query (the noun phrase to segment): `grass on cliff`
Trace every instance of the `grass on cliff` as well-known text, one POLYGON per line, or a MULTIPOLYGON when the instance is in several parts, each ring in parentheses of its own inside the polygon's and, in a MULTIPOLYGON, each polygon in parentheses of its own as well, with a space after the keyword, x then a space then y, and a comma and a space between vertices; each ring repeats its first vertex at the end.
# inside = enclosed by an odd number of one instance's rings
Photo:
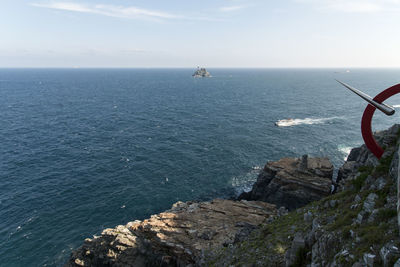
MULTIPOLYGON (((259 230, 254 231, 246 241, 222 249, 214 253, 207 265, 214 266, 285 266, 285 254, 290 247, 295 234, 299 232, 306 234, 311 230, 313 223, 304 221, 304 213, 311 212, 320 223, 322 232, 329 232, 340 239, 340 243, 335 249, 327 252, 329 259, 324 259, 332 262, 336 254, 336 262, 346 266, 350 266, 363 257, 364 253, 374 253, 377 257, 377 265, 381 264, 379 254, 380 248, 388 242, 395 242, 396 245, 400 245, 399 232, 397 225, 397 212, 393 204, 386 208, 388 199, 395 199, 396 193, 395 181, 389 177, 389 172, 394 153, 380 160, 378 166, 362 166, 358 168, 359 174, 354 180, 348 182, 346 190, 309 204, 304 207, 291 212, 287 215, 278 218, 261 226, 259 230), (379 209, 373 222, 364 221, 360 224, 355 223, 357 217, 363 208, 364 202, 370 193, 375 193, 378 197, 375 201, 375 209, 379 209), (368 189, 365 185, 367 180, 376 179, 380 177, 386 177, 387 184, 381 189, 368 189), (347 257, 339 253, 340 249, 348 251, 354 258, 347 257), (361 200, 356 203, 356 197, 361 200)), ((312 248, 307 247, 297 251, 296 260, 293 266, 305 266, 311 262, 309 255, 312 248)), ((397 135, 400 139, 400 129, 397 135)))
MULTIPOLYGON (((383 159, 377 167, 365 166, 359 168, 360 175, 354 180, 350 182, 350 189, 330 196, 319 201, 313 202, 302 208, 298 209, 261 226, 261 228, 253 233, 248 240, 232 247, 228 247, 217 253, 213 260, 209 262, 209 266, 221 266, 221 261, 225 267, 230 265, 237 266, 247 265, 266 266, 284 266, 285 254, 290 247, 294 236, 296 232, 308 233, 311 229, 313 223, 304 221, 304 213, 312 212, 314 218, 318 218, 323 231, 329 231, 340 238, 340 246, 354 256, 354 260, 337 255, 337 262, 351 266, 357 259, 361 259, 364 253, 370 253, 372 248, 379 258, 379 249, 389 241, 395 240, 399 243, 397 223, 395 222, 397 213, 395 209, 389 208, 384 208, 388 197, 396 194, 394 180, 387 178, 388 183, 380 190, 368 190, 364 188, 365 181, 370 174, 375 178, 387 175, 392 156, 383 159), (380 208, 374 221, 369 223, 365 222, 360 225, 354 223, 363 207, 363 203, 370 193, 376 193, 378 197, 375 202, 375 208, 380 208), (357 204, 355 200, 357 194, 361 200, 357 204), (234 255, 232 258, 226 255, 234 255), (330 201, 334 201, 332 206, 330 201)), ((305 257, 311 250, 311 248, 305 248, 298 251, 295 266, 305 266, 310 263, 310 258, 305 257)), ((329 255, 331 261, 338 251, 332 250, 329 255)))

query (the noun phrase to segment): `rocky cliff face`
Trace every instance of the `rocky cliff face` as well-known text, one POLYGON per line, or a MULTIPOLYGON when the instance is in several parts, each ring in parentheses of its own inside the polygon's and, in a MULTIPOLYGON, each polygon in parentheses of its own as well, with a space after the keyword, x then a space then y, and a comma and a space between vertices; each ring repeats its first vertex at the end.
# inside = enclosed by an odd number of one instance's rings
MULTIPOLYGON (((375 167, 380 163, 378 159, 367 149, 365 145, 352 149, 346 161, 340 169, 339 168, 337 179, 336 177, 336 182, 339 187, 339 190, 343 190, 346 189, 345 186, 348 180, 354 179, 359 174, 358 169, 361 166, 371 166, 375 167)), ((382 157, 384 159, 389 157, 393 155, 393 163, 390 167, 389 174, 393 177, 397 176, 396 172, 398 168, 398 154, 394 152, 397 151, 397 146, 396 144, 398 140, 400 128, 400 124, 396 124, 391 127, 387 130, 374 133, 374 136, 376 140, 381 147, 385 148, 385 152, 382 157)))
POLYGON ((398 141, 400 125, 396 125, 386 131, 377 133, 378 142, 387 149, 383 158, 379 161, 363 146, 352 150, 347 160, 341 168, 335 181, 338 193, 330 195, 333 167, 327 158, 287 158, 267 163, 250 192, 241 195, 241 201, 223 200, 219 199, 208 202, 178 202, 169 210, 153 216, 148 220, 131 222, 124 226, 104 230, 100 236, 85 240, 83 246, 73 252, 66 266, 310 266, 314 267, 331 266, 394 266, 400 267, 400 244, 396 205, 397 200, 396 189, 398 162, 398 141), (289 214, 284 207, 292 210, 289 214))
POLYGON ((333 166, 328 158, 309 158, 306 154, 301 158, 284 158, 275 162, 268 162, 260 173, 256 182, 250 192, 241 194, 238 199, 255 200, 259 200, 275 204, 279 207, 285 207, 290 210, 303 206, 312 201, 318 200, 329 195, 331 190, 333 170, 333 166))
POLYGON ((216 266, 240 266, 244 265, 257 266, 310 266, 314 267, 331 266, 400 266, 400 243, 396 204, 397 204, 396 186, 398 173, 399 135, 400 125, 395 125, 388 130, 377 133, 377 141, 386 148, 383 158, 379 161, 363 146, 353 149, 347 160, 339 170, 338 193, 334 194, 295 210, 286 215, 282 216, 262 225, 260 229, 253 232, 245 242, 237 243, 224 250, 215 251, 209 254, 209 264, 216 266))
POLYGON ((121 225, 111 229, 105 229, 100 236, 85 240, 84 246, 73 252, 70 261, 64 266, 186 266, 192 264, 204 264, 204 253, 209 250, 213 250, 233 243, 243 239, 252 231, 269 218, 278 214, 275 206, 264 202, 250 201, 236 201, 216 199, 212 201, 199 203, 195 202, 177 202, 170 210, 153 216, 149 220, 129 222, 126 226, 121 225))

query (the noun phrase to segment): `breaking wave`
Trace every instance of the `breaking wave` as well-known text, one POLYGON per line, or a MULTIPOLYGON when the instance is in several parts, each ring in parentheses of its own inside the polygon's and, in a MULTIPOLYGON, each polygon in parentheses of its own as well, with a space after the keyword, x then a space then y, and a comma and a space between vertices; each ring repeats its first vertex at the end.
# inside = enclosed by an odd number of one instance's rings
POLYGON ((344 158, 345 162, 351 151, 351 149, 354 147, 340 145, 339 144, 338 149, 344 156, 343 160, 344 158))
POLYGON ((248 172, 241 175, 232 177, 231 180, 231 184, 235 191, 235 194, 238 195, 243 192, 248 192, 251 190, 254 183, 257 179, 258 174, 259 174, 263 167, 259 166, 253 166, 251 170, 248 171, 248 172))

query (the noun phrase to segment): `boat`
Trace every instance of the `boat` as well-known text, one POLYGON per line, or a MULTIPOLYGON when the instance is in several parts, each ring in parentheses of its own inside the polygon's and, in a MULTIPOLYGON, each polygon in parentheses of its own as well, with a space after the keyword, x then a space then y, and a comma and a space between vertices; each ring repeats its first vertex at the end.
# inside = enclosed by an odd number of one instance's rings
POLYGON ((210 73, 204 68, 201 68, 198 66, 196 71, 195 72, 192 76, 196 78, 199 78, 212 77, 210 73))

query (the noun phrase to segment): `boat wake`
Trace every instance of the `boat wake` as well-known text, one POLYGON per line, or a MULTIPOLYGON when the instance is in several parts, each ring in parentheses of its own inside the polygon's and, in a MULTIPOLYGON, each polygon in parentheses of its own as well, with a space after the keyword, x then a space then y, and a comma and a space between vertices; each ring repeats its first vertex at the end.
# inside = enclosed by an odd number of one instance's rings
POLYGON ((290 119, 292 118, 287 119, 283 119, 276 122, 275 123, 276 126, 281 127, 287 127, 299 125, 303 125, 322 124, 331 121, 335 119, 337 119, 340 117, 331 117, 329 118, 314 118, 294 119, 290 119))

